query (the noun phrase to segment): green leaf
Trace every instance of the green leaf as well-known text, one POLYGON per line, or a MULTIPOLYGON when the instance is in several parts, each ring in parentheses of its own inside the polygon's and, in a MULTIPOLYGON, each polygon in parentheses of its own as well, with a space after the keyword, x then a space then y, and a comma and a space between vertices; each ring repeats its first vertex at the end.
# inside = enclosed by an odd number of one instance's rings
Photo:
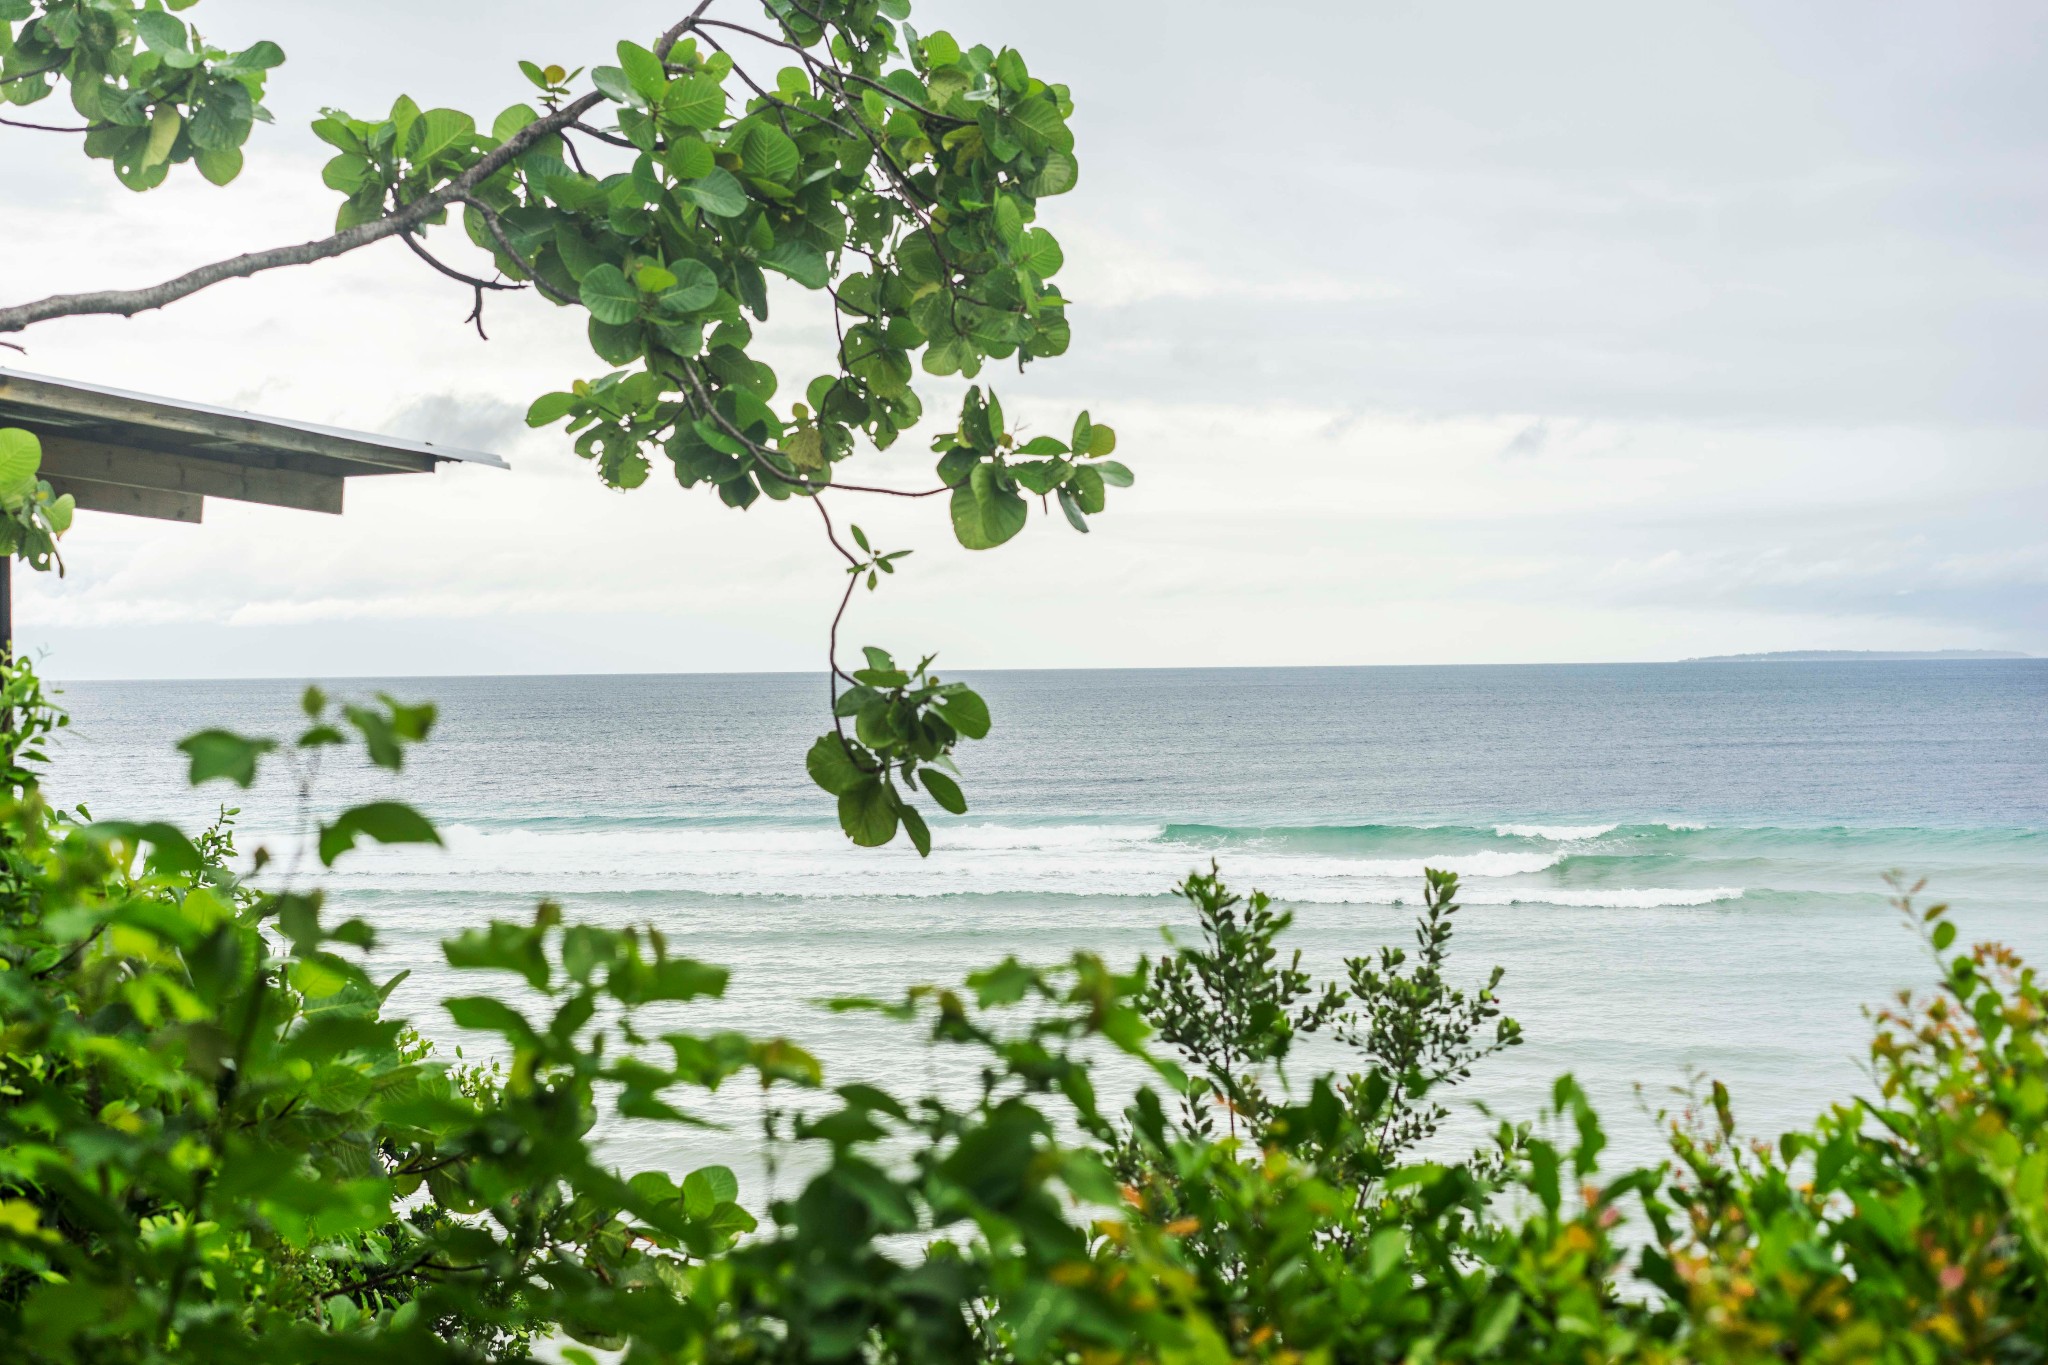
POLYGON ((622 104, 636 105, 642 102, 641 97, 624 70, 613 66, 600 66, 593 69, 590 74, 594 86, 609 99, 622 104))
POLYGON ((1058 489, 1057 498, 1062 511, 1075 530, 1085 534, 1090 531, 1084 514, 1070 489, 1063 486, 1058 489))
POLYGON ((709 174, 715 165, 714 153, 708 144, 695 137, 679 137, 672 140, 662 155, 663 164, 676 179, 686 181, 699 179, 709 174))
POLYGON ((439 845, 442 841, 433 824, 411 806, 399 802, 385 801, 370 803, 345 810, 332 824, 322 824, 319 840, 319 852, 323 865, 331 866, 340 854, 353 848, 358 837, 367 837, 379 843, 429 843, 439 845))
POLYGON ((669 83, 662 62, 649 50, 629 41, 620 41, 616 49, 620 65, 634 89, 651 103, 661 99, 669 83))
POLYGON ((709 1218, 718 1205, 736 1202, 739 1192, 738 1180, 729 1168, 722 1166, 708 1166, 689 1173, 684 1179, 682 1193, 690 1217, 701 1221, 709 1218))
POLYGON ((529 427, 541 427, 549 425, 569 415, 580 401, 575 394, 566 392, 555 392, 546 394, 535 400, 528 410, 526 421, 529 427))
POLYGON ((724 120, 726 110, 726 96, 722 84, 711 75, 699 73, 671 83, 662 97, 661 114, 673 122, 696 129, 712 129, 724 120))
POLYGON ((785 188, 793 188, 801 165, 801 155, 795 143, 781 129, 766 121, 756 121, 748 128, 741 155, 743 168, 751 176, 785 188))
POLYGON ((927 767, 918 771, 918 780, 941 807, 954 814, 965 814, 968 808, 964 795, 956 782, 943 772, 927 767))
POLYGON ((509 139, 526 126, 538 121, 539 113, 529 105, 517 104, 508 107, 497 116, 492 125, 491 134, 494 139, 501 143, 509 139))
POLYGON ((932 845, 931 833, 921 813, 907 803, 899 803, 898 813, 904 828, 921 857, 929 857, 932 845))
POLYGON ((1041 279, 1049 278, 1062 268, 1064 261, 1063 252, 1053 235, 1045 229, 1033 227, 1027 231, 1016 254, 1020 263, 1041 279))
POLYGON ((475 121, 466 113, 446 108, 437 108, 425 112, 415 124, 408 160, 417 165, 423 165, 442 153, 458 148, 466 148, 475 135, 475 121))
POLYGON ((152 166, 166 161, 183 126, 183 118, 176 106, 166 103, 158 107, 151 120, 149 135, 142 158, 143 165, 152 166))
POLYGON ((499 1033, 515 1044, 533 1044, 539 1041, 530 1023, 516 1009, 495 998, 483 996, 445 998, 442 1002, 453 1022, 460 1028, 499 1033))
POLYGON ((254 780, 260 756, 277 748, 276 741, 268 739, 249 739, 221 729, 211 729, 189 736, 176 746, 191 759, 188 780, 193 787, 217 778, 225 778, 244 788, 250 787, 254 780))
POLYGON ((1106 506, 1106 497, 1102 475, 1094 467, 1085 465, 1076 468, 1064 492, 1071 489, 1074 501, 1081 511, 1090 515, 1100 514, 1106 506))
POLYGON ((223 149, 195 149, 194 162, 203 177, 215 186, 225 186, 238 177, 244 165, 244 154, 239 147, 223 149))
POLYGON ((835 796, 844 794, 870 778, 855 762, 846 744, 836 732, 821 736, 806 755, 806 769, 818 786, 835 796))
POLYGON ((33 491, 40 468, 41 450, 39 438, 33 433, 17 428, 0 428, 0 497, 19 498, 33 491))
POLYGON ((951 496, 950 511, 957 539, 963 547, 974 550, 987 549, 1003 544, 1022 530, 1028 518, 1028 506, 1018 494, 993 486, 991 465, 981 464, 975 467, 969 483, 955 489, 951 496))
POLYGON ((240 147, 246 140, 254 122, 254 102, 248 90, 239 81, 228 79, 213 82, 206 86, 191 113, 188 135, 196 149, 224 150, 240 147))
POLYGON ((714 167, 698 180, 681 184, 677 188, 678 194, 704 211, 718 217, 735 217, 746 211, 750 200, 737 179, 722 167, 714 167))
POLYGON ((608 262, 591 269, 583 278, 580 288, 581 298, 593 317, 612 326, 622 326, 637 319, 640 306, 640 293, 615 265, 608 262))
POLYGON ((838 810, 842 827, 854 844, 866 847, 876 847, 888 844, 895 836, 899 823, 898 805, 893 791, 877 777, 864 776, 860 782, 838 795, 838 810))
POLYGON ((985 702, 974 691, 963 689, 942 698, 936 705, 936 710, 954 729, 967 738, 977 740, 985 738, 991 727, 991 717, 985 702))
POLYGON ((150 50, 159 53, 183 53, 189 51, 187 26, 172 15, 160 12, 144 11, 134 15, 135 30, 150 50))
POLYGON ((1932 942, 1936 951, 1946 951, 1956 938, 1957 932, 1955 924, 1946 919, 1936 924, 1932 932, 1932 942))
POLYGON ((811 290, 822 289, 829 279, 829 265, 823 252, 811 243, 798 240, 777 241, 775 246, 758 257, 759 265, 779 271, 811 290))
POLYGON ((1106 484, 1119 487, 1131 487, 1134 482, 1134 475, 1125 465, 1114 461, 1104 461, 1091 466, 1106 484))
POLYGON ((283 64, 287 56, 276 43, 266 40, 261 40, 242 51, 215 65, 213 70, 234 73, 250 73, 269 70, 283 64))
POLYGON ((1070 192, 1078 182, 1078 165, 1071 153, 1058 150, 1048 153, 1039 174, 1033 178, 1028 187, 1033 195, 1042 198, 1070 192))

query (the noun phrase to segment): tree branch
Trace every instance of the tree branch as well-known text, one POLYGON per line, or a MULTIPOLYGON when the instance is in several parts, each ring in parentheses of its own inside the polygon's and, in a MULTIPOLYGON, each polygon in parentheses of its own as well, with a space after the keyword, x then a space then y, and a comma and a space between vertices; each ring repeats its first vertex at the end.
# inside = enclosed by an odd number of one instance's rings
POLYGON ((708 10, 714 0, 702 0, 689 15, 665 32, 657 39, 652 51, 656 57, 665 60, 684 34, 696 25, 701 16, 708 10))
POLYGON ((0 310, 0 333, 22 331, 33 324, 61 317, 111 314, 126 317, 160 308, 226 280, 248 277, 282 267, 308 264, 343 255, 393 235, 405 233, 454 202, 464 201, 475 188, 540 140, 571 124, 606 97, 594 91, 524 127, 453 180, 381 219, 344 230, 316 241, 250 253, 205 266, 148 288, 55 296, 0 310))
POLYGON ((0 117, 0 125, 27 130, 74 134, 87 133, 108 125, 101 124, 85 125, 75 127, 43 124, 0 117))
POLYGON ((563 304, 577 304, 580 300, 565 295, 548 283, 538 272, 532 263, 523 257, 512 243, 503 226, 502 220, 494 209, 472 198, 464 198, 460 202, 477 210, 500 247, 519 268, 526 273, 540 293, 553 301, 563 304))
POLYGON ((468 286, 474 291, 474 306, 464 323, 474 325, 481 339, 489 341, 483 325, 484 291, 519 291, 528 287, 521 283, 507 283, 500 280, 485 280, 465 273, 447 265, 427 251, 411 232, 401 234, 400 238, 413 253, 439 273, 468 286))

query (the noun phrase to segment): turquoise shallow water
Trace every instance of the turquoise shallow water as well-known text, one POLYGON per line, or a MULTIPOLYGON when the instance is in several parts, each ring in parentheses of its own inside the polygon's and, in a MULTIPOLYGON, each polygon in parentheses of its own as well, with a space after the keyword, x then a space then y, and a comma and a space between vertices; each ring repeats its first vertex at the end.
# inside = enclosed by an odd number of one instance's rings
MULTIPOLYGON (((1506 965, 1505 1000, 1531 1041, 1483 1070, 1467 1093, 1512 1116, 1532 1113, 1555 1073, 1572 1070, 1607 1104, 1619 1159, 1652 1155, 1657 1133, 1638 1102, 1698 1071, 1729 1081, 1746 1127, 1771 1133, 1859 1086, 1864 1007, 1929 974, 1887 898, 1883 873, 1903 870, 1959 906, 1962 928, 2048 959, 2048 662, 1994 662, 1002 673, 975 677, 996 712, 997 735, 963 755, 972 814, 939 824, 933 858, 847 847, 800 765, 822 724, 823 680, 788 675, 416 680, 336 685, 440 701, 443 730, 404 777, 337 771, 323 785, 333 802, 396 791, 443 822, 449 848, 372 851, 333 877, 340 904, 381 927, 380 961, 414 970, 397 998, 423 1015, 456 986, 434 946, 441 936, 490 915, 523 915, 543 895, 592 920, 651 922, 736 972, 731 996, 693 1019, 790 1034, 815 1045, 837 1073, 952 1086, 972 1080, 883 1025, 822 1014, 813 999, 956 978, 1007 953, 1048 961, 1083 946, 1130 959, 1183 919, 1169 889, 1186 871, 1219 859, 1227 876, 1298 906, 1297 943, 1317 967, 1406 936, 1425 865, 1457 869, 1466 883, 1458 951, 1468 977, 1506 965)), ((209 805, 183 790, 173 739, 209 724, 275 734, 292 725, 297 683, 77 683, 59 793, 107 813, 201 817, 209 805)), ((241 797, 245 847, 288 844, 292 804, 280 783, 241 797)), ((684 1166, 730 1151, 735 1139, 620 1136, 622 1160, 684 1166)))

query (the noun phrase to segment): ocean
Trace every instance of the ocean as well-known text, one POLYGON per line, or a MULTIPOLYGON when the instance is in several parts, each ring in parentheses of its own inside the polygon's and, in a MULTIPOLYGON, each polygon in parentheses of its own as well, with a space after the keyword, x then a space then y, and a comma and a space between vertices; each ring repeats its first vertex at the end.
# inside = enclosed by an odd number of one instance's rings
MULTIPOLYGON (((1727 1081, 1744 1129, 1769 1136, 1864 1087, 1865 1009, 1934 975, 1888 895, 1886 872, 1928 880, 1927 895, 1953 901, 1965 938, 1997 938, 2048 961, 2048 661, 995 672, 968 676, 992 705, 995 733, 960 754, 971 813, 935 821, 934 854, 851 848, 801 767, 804 750, 826 726, 823 677, 767 675, 442 678, 330 683, 330 691, 438 701, 442 725, 401 777, 344 766, 323 776, 317 805, 402 795, 442 824, 448 848, 377 849, 351 858, 327 878, 337 910, 368 918, 381 932, 374 972, 412 971, 393 998, 445 1047, 477 1048, 436 1015, 435 1001, 481 984, 442 965, 437 940, 490 917, 525 917, 546 896, 576 919, 659 925, 683 951, 734 970, 727 999, 677 1013, 677 1022, 790 1035, 824 1057, 831 1077, 961 1090, 973 1073, 881 1021, 827 1014, 817 1000, 950 981, 1008 955, 1049 963, 1084 947, 1127 963, 1190 920, 1171 888, 1214 859, 1235 888, 1261 888, 1297 911, 1290 940, 1317 971, 1409 936, 1426 865, 1462 874, 1453 975, 1472 984, 1504 965, 1503 1001, 1529 1041, 1488 1063, 1459 1092, 1453 1142, 1471 1141, 1495 1116, 1533 1117, 1557 1073, 1574 1072, 1607 1113, 1614 1165, 1657 1157, 1655 1111, 1693 1077, 1727 1081)), ((105 816, 201 821, 222 798, 240 806, 241 847, 291 848, 295 805, 280 771, 253 791, 187 792, 175 739, 205 726, 284 735, 297 723, 297 682, 75 682, 53 792, 105 816)), ((750 1132, 688 1134, 613 1132, 620 1162, 680 1169, 718 1159, 751 1172, 759 1155, 750 1132)), ((751 1099, 711 1107, 749 1126, 751 1099)), ((1311 1046, 1295 1072, 1333 1058, 1311 1046)))

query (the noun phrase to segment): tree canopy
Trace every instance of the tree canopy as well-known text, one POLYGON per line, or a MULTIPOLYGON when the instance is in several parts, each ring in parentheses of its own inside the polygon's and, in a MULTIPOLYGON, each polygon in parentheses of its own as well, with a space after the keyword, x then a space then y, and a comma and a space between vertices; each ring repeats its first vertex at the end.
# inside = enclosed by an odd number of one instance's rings
MULTIPOLYGON (((1070 91, 1033 74, 1022 53, 914 29, 907 0, 766 0, 758 7, 703 0, 650 42, 618 41, 615 62, 585 71, 521 61, 526 96, 487 119, 403 97, 379 118, 328 110, 312 128, 334 150, 322 178, 342 198, 332 235, 201 266, 151 287, 56 296, 0 308, 0 336, 63 317, 159 309, 225 280, 332 258, 390 238, 472 293, 479 332, 489 294, 526 288, 579 313, 600 370, 533 399, 529 424, 563 428, 605 484, 634 489, 660 465, 731 507, 808 500, 847 576, 828 639, 831 728, 806 764, 856 843, 886 844, 901 831, 924 853, 931 835, 914 793, 953 813, 967 808, 951 753, 989 730, 988 708, 970 689, 869 647, 863 668, 842 667, 838 631, 856 589, 878 587, 908 551, 877 551, 860 528, 835 524, 825 494, 944 499, 953 536, 969 550, 994 549, 1025 529, 1034 497, 1080 532, 1134 476, 1116 459, 1114 430, 1081 412, 1066 435, 1017 438, 993 389, 971 384, 949 426, 930 437, 936 481, 911 489, 850 479, 846 465, 864 450, 886 450, 926 417, 919 379, 976 380, 991 363, 1056 358, 1070 345, 1069 302, 1053 281, 1065 259, 1039 208, 1078 183, 1070 91), (771 274, 831 298, 835 365, 819 376, 784 376, 758 357, 757 334, 769 322, 771 274), (486 265, 456 257, 445 245, 453 216, 486 265)), ((272 42, 217 48, 182 16, 197 0, 0 0, 0 89, 12 128, 82 136, 84 150, 138 192, 187 172, 224 185, 240 174, 268 82, 286 55, 272 42), (40 113, 65 96, 78 123, 40 113)))

